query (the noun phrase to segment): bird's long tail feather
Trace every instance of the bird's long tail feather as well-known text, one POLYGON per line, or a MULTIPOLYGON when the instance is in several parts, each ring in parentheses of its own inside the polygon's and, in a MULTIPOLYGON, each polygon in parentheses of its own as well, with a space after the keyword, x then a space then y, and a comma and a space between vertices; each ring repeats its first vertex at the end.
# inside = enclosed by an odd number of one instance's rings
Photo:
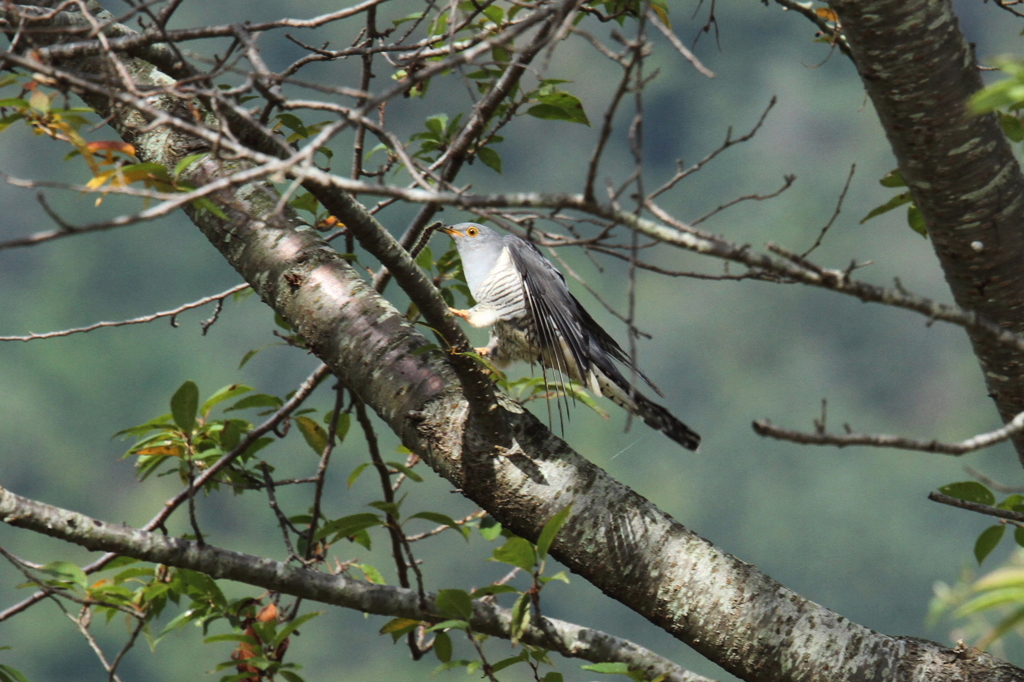
POLYGON ((698 434, 674 416, 665 408, 634 391, 632 395, 628 391, 601 373, 596 374, 603 395, 636 416, 649 426, 661 432, 684 447, 694 451, 699 449, 701 438, 698 434))

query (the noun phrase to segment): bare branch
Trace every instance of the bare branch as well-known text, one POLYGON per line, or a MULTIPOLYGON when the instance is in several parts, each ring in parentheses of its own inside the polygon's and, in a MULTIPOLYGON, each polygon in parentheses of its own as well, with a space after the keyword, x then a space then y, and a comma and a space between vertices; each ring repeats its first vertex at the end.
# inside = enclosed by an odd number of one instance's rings
POLYGON ((671 29, 664 25, 656 13, 648 7, 647 12, 647 16, 653 25, 666 36, 676 50, 696 68, 701 73, 709 78, 714 78, 715 74, 704 66, 700 61, 682 42, 671 29))
POLYGON ((810 248, 801 254, 801 257, 805 258, 821 244, 826 234, 840 214, 842 206, 852 181, 855 172, 856 164, 852 164, 846 181, 837 201, 833 214, 821 230, 817 238, 810 248))
POLYGON ((993 431, 977 435, 958 443, 944 443, 936 440, 924 441, 891 435, 850 433, 842 434, 827 433, 822 429, 812 433, 795 431, 776 427, 767 420, 756 420, 753 424, 754 431, 760 435, 803 444, 822 445, 832 445, 837 447, 858 446, 888 447, 958 456, 994 445, 1007 440, 1013 435, 1024 429, 1024 411, 1002 427, 993 431))
POLYGON ((1020 523, 1024 523, 1024 513, 1011 511, 1002 509, 988 505, 964 500, 946 495, 941 493, 932 492, 928 494, 928 499, 939 503, 964 509, 1020 523))
MULTIPOLYGON (((228 297, 249 287, 248 283, 243 283, 218 294, 206 297, 170 310, 156 313, 150 315, 113 322, 107 321, 95 323, 89 326, 44 333, 33 333, 23 336, 0 336, 0 341, 29 341, 68 336, 73 334, 87 332, 102 328, 126 326, 151 322, 161 318, 170 317, 172 326, 178 326, 174 318, 185 311, 205 305, 215 301, 219 303, 228 297)), ((212 318, 203 325, 203 334, 209 329, 209 324, 216 319, 212 318)))

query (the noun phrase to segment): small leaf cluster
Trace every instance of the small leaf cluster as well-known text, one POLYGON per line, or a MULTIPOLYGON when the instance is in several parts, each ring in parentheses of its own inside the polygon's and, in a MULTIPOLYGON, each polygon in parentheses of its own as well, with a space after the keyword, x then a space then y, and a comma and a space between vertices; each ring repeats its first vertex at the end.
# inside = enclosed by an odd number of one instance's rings
MULTIPOLYGON (((171 412, 155 418, 143 424, 119 431, 115 436, 133 436, 139 439, 126 453, 125 457, 134 456, 139 479, 143 481, 166 464, 173 464, 171 471, 176 471, 185 483, 190 480, 195 469, 201 470, 237 447, 253 427, 249 421, 237 418, 211 419, 211 411, 218 405, 252 391, 251 387, 235 383, 221 388, 200 404, 198 387, 193 381, 186 381, 177 389, 170 401, 171 412)), ((256 475, 245 467, 260 449, 273 442, 273 438, 263 436, 253 441, 236 461, 236 465, 225 469, 221 477, 212 479, 204 486, 207 491, 218 489, 221 483, 229 483, 238 490, 250 487, 256 475)), ((277 409, 284 403, 279 397, 263 394, 251 394, 227 407, 224 412, 255 408, 277 409)))
POLYGON ((511 566, 531 577, 531 587, 519 589, 504 580, 470 591, 459 589, 442 589, 436 595, 434 606, 439 614, 439 622, 431 623, 405 618, 394 618, 381 629, 381 634, 390 634, 395 641, 419 628, 434 635, 432 648, 440 663, 434 673, 464 667, 470 675, 480 670, 491 675, 518 663, 525 663, 533 669, 535 679, 545 682, 562 682, 562 674, 551 670, 541 678, 538 671, 540 665, 553 665, 547 649, 526 644, 522 640, 526 631, 539 615, 539 598, 543 586, 554 580, 569 582, 563 570, 552 576, 544 576, 547 555, 556 536, 569 518, 571 505, 554 514, 545 525, 536 543, 514 535, 492 519, 480 523, 479 532, 486 540, 506 539, 502 545, 494 549, 490 560, 511 566), (511 610, 511 639, 514 645, 522 645, 522 650, 516 655, 491 663, 484 657, 481 645, 488 637, 473 630, 474 600, 503 594, 517 594, 511 610), (479 658, 454 658, 451 631, 462 631, 473 644, 479 658))
MULTIPOLYGON (((964 481, 946 485, 939 488, 939 492, 958 499, 984 505, 1002 510, 1024 513, 1024 496, 1017 494, 1010 495, 997 504, 995 494, 986 486, 976 481, 964 481)), ((976 540, 974 548, 974 553, 979 565, 992 552, 1002 539, 1006 528, 1006 524, 996 524, 985 529, 976 540)), ((1024 527, 1017 525, 1014 532, 1014 539, 1019 546, 1024 547, 1024 527)))
POLYGON ((289 682, 303 682, 303 678, 295 672, 302 665, 292 662, 284 663, 283 659, 290 643, 290 636, 303 624, 322 614, 322 612, 310 612, 282 624, 277 606, 272 602, 253 613, 261 601, 249 599, 242 602, 247 615, 242 623, 242 634, 232 633, 207 637, 203 642, 208 644, 227 641, 238 643, 229 660, 217 664, 216 671, 233 667, 237 669, 237 674, 223 676, 220 682, 257 682, 264 679, 273 680, 278 674, 289 682))
MULTIPOLYGON (((907 213, 906 218, 908 226, 923 237, 927 238, 927 229, 922 214, 913 202, 911 194, 908 189, 896 195, 883 204, 872 209, 860 222, 860 225, 878 216, 893 210, 907 204, 907 213)), ((880 179, 879 183, 883 186, 889 188, 907 187, 899 169, 894 169, 880 179)))

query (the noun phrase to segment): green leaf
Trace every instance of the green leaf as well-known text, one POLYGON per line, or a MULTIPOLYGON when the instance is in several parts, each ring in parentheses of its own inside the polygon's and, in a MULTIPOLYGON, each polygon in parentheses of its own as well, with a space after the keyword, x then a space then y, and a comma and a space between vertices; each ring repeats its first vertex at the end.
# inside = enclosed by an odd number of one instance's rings
POLYGON ((203 196, 197 198, 190 202, 193 206, 207 211, 217 217, 223 220, 227 220, 228 216, 223 210, 207 197, 203 196))
POLYGON ((493 553, 492 560, 516 566, 531 573, 536 562, 536 551, 533 545, 526 540, 517 536, 513 536, 507 540, 505 544, 495 549, 493 553))
POLYGON ((379 501, 375 501, 367 504, 370 506, 380 510, 397 520, 401 518, 400 505, 401 507, 401 501, 395 502, 379 501))
POLYGON ((315 539, 320 539, 330 535, 334 534, 338 537, 348 537, 354 535, 359 531, 384 524, 383 520, 377 515, 372 513, 359 513, 333 520, 324 525, 315 535, 315 539))
POLYGON ((995 496, 987 487, 976 481, 965 481, 948 484, 939 488, 939 492, 952 497, 966 501, 979 503, 991 506, 995 504, 995 496))
POLYGON ((305 192, 289 202, 293 208, 300 210, 304 210, 315 215, 320 205, 317 199, 310 192, 305 192))
POLYGON ((306 442, 317 455, 322 455, 328 446, 328 433, 316 421, 308 417, 301 416, 294 419, 306 442))
POLYGON ((991 84, 974 94, 970 103, 970 110, 975 114, 985 113, 1001 107, 1014 107, 1024 101, 1024 71, 1022 61, 1009 59, 996 60, 996 65, 1010 77, 991 84))
POLYGON ((426 15, 426 11, 415 12, 393 21, 393 25, 397 27, 403 23, 420 20, 422 18, 426 15))
POLYGON ((263 349, 252 349, 245 354, 239 364, 238 369, 243 368, 253 357, 259 353, 263 349))
POLYGON ((299 627, 312 619, 320 615, 324 612, 310 612, 298 617, 283 627, 276 635, 272 643, 272 647, 276 648, 293 632, 299 627))
POLYGON ((434 634, 434 652, 436 656, 441 663, 446 663, 451 661, 452 651, 452 644, 450 636, 445 632, 439 631, 434 634))
POLYGON ((195 383, 191 381, 185 381, 171 398, 171 409, 175 424, 186 434, 190 434, 195 425, 199 401, 199 392, 195 383))
POLYGON ((433 632, 453 629, 468 630, 468 622, 460 619, 451 619, 453 620, 448 620, 437 623, 430 627, 426 628, 426 632, 433 632))
POLYGON ((429 343, 412 350, 411 355, 416 356, 422 355, 432 351, 437 351, 441 349, 437 344, 429 343))
POLYGON ((347 487, 351 488, 352 486, 364 470, 373 464, 370 462, 364 462, 356 467, 349 476, 347 480, 347 487))
POLYGON ((365 564, 354 564, 354 566, 362 571, 366 580, 371 583, 376 584, 385 585, 386 581, 380 571, 371 565, 365 564))
POLYGON ((660 21, 667 27, 671 29, 672 27, 668 12, 668 4, 663 0, 651 0, 650 7, 655 13, 660 21))
POLYGON ((223 642, 236 642, 249 644, 255 646, 259 646, 259 643, 255 637, 239 633, 227 633, 225 634, 215 635, 204 638, 203 642, 207 644, 223 642))
POLYGON ((427 118, 425 124, 428 130, 438 139, 444 139, 446 126, 448 119, 446 114, 441 113, 427 118))
POLYGON ((230 407, 225 409, 225 412, 259 407, 279 408, 284 404, 282 399, 276 396, 265 394, 254 394, 244 398, 230 407))
POLYGON ((200 409, 200 414, 207 417, 212 408, 221 402, 228 400, 247 392, 253 390, 251 387, 240 384, 232 384, 222 388, 217 391, 205 401, 200 409))
POLYGON ((502 527, 493 517, 488 516, 481 520, 479 528, 480 534, 485 540, 492 541, 501 535, 502 527))
POLYGON ((500 7, 496 5, 491 5, 482 9, 482 13, 492 22, 497 25, 500 25, 504 19, 504 10, 500 7))
POLYGON ((304 678, 299 675, 291 670, 283 669, 278 669, 276 673, 283 677, 289 682, 305 682, 304 678))
POLYGON ((893 197, 885 203, 871 210, 865 217, 860 220, 859 224, 863 224, 869 220, 888 212, 911 201, 911 196, 909 192, 903 192, 893 197))
POLYGON ((378 634, 388 634, 392 635, 394 641, 396 641, 421 624, 421 621, 405 618, 394 618, 383 626, 380 630, 378 634))
POLYGON ((530 622, 531 598, 531 594, 523 593, 517 600, 513 606, 511 612, 510 637, 513 645, 517 645, 521 639, 530 622))
POLYGON ((468 540, 470 530, 459 525, 455 520, 448 516, 439 513, 427 511, 423 511, 412 515, 407 518, 411 519, 418 518, 427 520, 437 524, 447 526, 461 533, 468 540))
POLYGON ((1024 621, 1024 607, 1020 607, 999 623, 985 638, 991 642, 1001 637, 1016 627, 1022 621, 1024 621))
POLYGON ((55 561, 46 564, 39 572, 44 576, 50 576, 44 582, 66 586, 77 585, 85 590, 87 583, 86 573, 76 564, 65 561, 55 561))
POLYGON ((1024 527, 1019 526, 1015 528, 1014 537, 1015 541, 1019 546, 1024 547, 1024 527))
POLYGON ((983 561, 999 543, 1005 531, 1005 525, 999 524, 990 527, 983 531, 979 536, 975 544, 974 554, 980 566, 983 561))
POLYGON ((551 671, 546 674, 543 679, 543 682, 563 682, 563 677, 561 673, 555 671, 551 671))
POLYGON ((176 164, 172 174, 173 177, 176 181, 186 169, 194 162, 203 157, 207 156, 210 152, 201 152, 186 156, 176 164))
POLYGON ((226 421, 220 435, 220 443, 222 448, 225 452, 229 452, 235 449, 240 443, 243 428, 248 432, 249 426, 247 423, 240 420, 231 419, 226 421))
POLYGON ((487 595, 493 595, 509 593, 517 593, 520 591, 508 584, 494 584, 475 589, 472 593, 472 598, 477 599, 487 595))
POLYGON ((478 663, 478 661, 471 661, 464 659, 460 659, 458 660, 452 660, 441 664, 431 672, 431 676, 437 675, 437 673, 461 667, 467 667, 467 673, 469 673, 468 666, 472 663, 478 663))
POLYGON ((469 620, 473 614, 472 600, 470 596, 466 591, 459 589, 442 589, 438 593, 434 603, 441 613, 447 616, 465 620, 469 620))
POLYGON ((281 113, 276 116, 277 120, 285 127, 299 135, 299 139, 303 139, 309 137, 309 131, 301 119, 293 114, 287 113, 281 113))
POLYGON ((552 120, 562 120, 591 126, 581 102, 576 96, 564 91, 554 91, 538 97, 539 103, 527 110, 527 114, 541 119, 552 120))
POLYGON ((1021 142, 1024 138, 1024 128, 1019 117, 1006 113, 1000 112, 999 116, 1002 129, 1007 138, 1014 142, 1021 142))
POLYGON ((891 171, 881 178, 879 182, 882 186, 890 188, 905 187, 906 184, 902 177, 901 171, 898 168, 891 171))
POLYGON ((546 556, 556 535, 568 519, 571 512, 571 503, 553 515, 551 519, 547 522, 541 532, 537 542, 537 551, 538 559, 543 560, 546 556))
POLYGON ((503 659, 493 664, 491 670, 492 673, 496 673, 515 664, 528 661, 529 657, 528 652, 524 650, 519 655, 503 659))
POLYGON ((907 213, 907 220, 908 224, 912 229, 923 237, 927 238, 927 228, 923 216, 920 211, 915 205, 911 204, 908 208, 907 213))
POLYGON ((409 467, 402 463, 392 461, 388 461, 385 463, 398 471, 406 475, 407 477, 415 482, 423 482, 423 477, 409 467))
POLYGON ((559 572, 549 577, 540 577, 541 582, 546 584, 551 581, 558 580, 568 584, 570 583, 570 581, 564 570, 559 572))
POLYGON ((1024 496, 1018 494, 1014 494, 1009 496, 997 505, 997 508, 1011 511, 1024 502, 1024 496))
POLYGON ((422 249, 416 260, 417 265, 425 272, 429 272, 433 269, 434 259, 430 248, 429 246, 422 249))
POLYGON ((988 590, 970 600, 957 609, 954 613, 955 617, 960 618, 993 609, 1011 605, 1019 605, 1024 598, 1024 589, 1017 587, 1011 587, 988 590))
POLYGON ((482 147, 477 149, 476 154, 477 156, 485 165, 499 173, 502 173, 502 161, 500 156, 496 151, 489 147, 482 147))
POLYGON ((0 663, 0 682, 29 682, 28 678, 24 676, 21 672, 9 666, 0 663))
POLYGON ((29 97, 29 105, 33 108, 45 114, 50 110, 51 103, 52 101, 50 96, 40 90, 33 91, 29 97))

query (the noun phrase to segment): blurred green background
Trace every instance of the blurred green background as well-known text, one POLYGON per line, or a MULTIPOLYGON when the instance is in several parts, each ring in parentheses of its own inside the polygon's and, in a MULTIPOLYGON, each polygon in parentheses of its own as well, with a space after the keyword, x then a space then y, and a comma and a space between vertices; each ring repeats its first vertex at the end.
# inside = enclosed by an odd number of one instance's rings
MULTIPOLYGON (((832 427, 955 441, 999 424, 964 333, 912 314, 794 285, 670 278, 640 274, 637 324, 654 338, 640 341, 640 365, 667 393, 666 405, 705 437, 701 453, 693 455, 639 423, 624 433, 625 415, 606 401, 610 421, 577 406, 564 436, 576 449, 709 540, 818 603, 877 631, 949 641, 950 622, 930 630, 923 622, 934 581, 952 581, 972 563, 972 541, 990 521, 926 501, 927 492, 965 476, 966 463, 1010 485, 1019 480, 1020 464, 1006 445, 960 459, 895 451, 803 447, 761 439, 749 427, 755 418, 809 431, 825 397, 832 427)), ((701 226, 759 250, 771 241, 800 252, 809 247, 831 215, 852 163, 858 166, 841 214, 814 258, 827 267, 872 261, 858 276, 888 287, 896 275, 914 293, 950 300, 929 243, 907 227, 902 209, 860 225, 859 219, 894 194, 876 181, 896 165, 851 63, 814 39, 814 27, 799 15, 748 0, 715 5, 718 25, 692 48, 717 77, 699 75, 652 30, 656 49, 646 72, 661 71, 646 93, 644 134, 648 190, 671 176, 678 158, 689 164, 751 128, 774 95, 779 101, 755 139, 728 151, 660 200, 675 215, 690 221, 739 196, 772 192, 792 173, 796 184, 775 200, 743 202, 701 226)), ((189 312, 174 329, 166 321, 51 340, 0 344, 0 484, 23 495, 128 525, 143 525, 180 486, 169 476, 139 484, 115 432, 168 411, 168 398, 185 379, 197 381, 204 396, 235 381, 278 395, 293 389, 317 364, 312 356, 276 345, 237 370, 245 352, 274 342, 272 314, 253 298, 227 306, 206 337, 198 327, 212 309, 189 312)), ((40 332, 144 315, 224 290, 240 279, 183 215, 148 223, 0 253, 0 336, 40 332)), ((503 175, 476 163, 458 179, 478 191, 580 190, 598 129, 522 116, 505 131, 503 175)), ((411 662, 403 646, 375 633, 386 620, 329 608, 294 640, 288 659, 304 662, 306 680, 425 679, 437 661, 411 662)), ((106 679, 87 644, 52 603, 43 603, 0 626, 0 659, 37 682, 106 679)), ((733 679, 644 620, 576 578, 545 593, 545 614, 629 637, 704 675, 733 679)), ((264 497, 223 493, 199 501, 200 514, 212 545, 284 558, 279 533, 264 497)), ((230 653, 230 644, 198 646, 200 634, 188 628, 167 638, 152 656, 141 641, 121 669, 122 679, 201 679, 230 653)), ((450 532, 419 548, 429 589, 486 584, 504 574, 502 566, 483 562, 494 547, 477 536, 468 544, 450 532)), ((89 178, 81 160, 62 163, 67 148, 14 127, 0 135, 0 169, 15 176, 83 182, 89 178)), ((597 126, 619 75, 583 40, 568 40, 555 55, 545 76, 568 79, 597 126)), ((308 16, 338 8, 336 2, 184 2, 176 26, 308 16)), ((1019 49, 1019 26, 993 6, 958 2, 964 30, 982 60, 1019 49)), ((350 490, 344 479, 366 456, 355 431, 334 456, 327 514, 354 514, 378 496, 368 475, 350 490)), ((435 82, 424 98, 389 103, 388 122, 405 135, 422 129, 424 117, 466 106, 462 86, 435 82)), ((0 241, 53 227, 31 191, 0 184, 0 241)), ((625 310, 625 270, 618 261, 600 260, 601 271, 579 250, 560 253, 610 304, 625 310)), ((86 551, 0 525, 0 545, 30 561, 90 560, 86 551)), ((426 482, 413 486, 405 511, 436 510, 458 517, 474 509, 426 470, 426 482)), ((111 197, 98 207, 75 193, 46 192, 47 200, 68 220, 82 225, 134 207, 111 197)), ((296 432, 265 454, 283 472, 309 476, 317 460, 296 432)), ((631 112, 624 108, 599 178, 620 182, 633 168, 624 134, 631 112)), ((709 8, 691 0, 671 5, 675 31, 688 46, 699 35, 709 8)), ((347 45, 362 24, 358 21, 291 32, 308 44, 347 45)), ((721 273, 720 263, 666 248, 655 259, 666 268, 721 273)), ((306 71, 304 79, 352 87, 357 64, 327 63, 306 71)), ((297 47, 272 32, 261 39, 266 61, 277 70, 301 56, 297 47)), ((0 609, 27 595, 14 568, 1 564, 0 609)), ((622 342, 624 328, 576 284, 583 304, 622 342)), ((417 207, 394 206, 379 216, 398 235, 417 207)), ((372 551, 350 553, 387 571, 387 543, 380 538, 372 551)), ((111 653, 125 634, 117 618, 109 627, 93 626, 111 653)), ((383 8, 381 26, 419 5, 408 1, 383 8)), ((281 493, 287 512, 300 512, 307 502, 296 490, 281 493)), ((559 665, 569 680, 594 678, 569 660, 559 665)), ((227 48, 225 40, 188 45, 208 56, 227 48)), ((347 175, 350 162, 341 139, 334 169, 347 175)), ((323 387, 312 402, 323 413, 334 401, 323 387)), ((439 218, 454 223, 469 216, 448 208, 439 218)), ((590 22, 585 26, 605 40, 610 26, 590 22)), ((388 70, 381 66, 373 88, 387 88, 388 70)), ((236 585, 223 586, 231 595, 259 594, 236 585)), ((500 641, 489 650, 496 660, 508 654, 500 641)), ((168 530, 188 532, 177 515, 168 530)), ((989 561, 1005 560, 1008 542, 989 561)), ((513 668, 502 679, 527 679, 513 668)), ((435 236, 435 255, 449 245, 435 236)), ((385 432, 385 453, 397 445, 385 432)))

